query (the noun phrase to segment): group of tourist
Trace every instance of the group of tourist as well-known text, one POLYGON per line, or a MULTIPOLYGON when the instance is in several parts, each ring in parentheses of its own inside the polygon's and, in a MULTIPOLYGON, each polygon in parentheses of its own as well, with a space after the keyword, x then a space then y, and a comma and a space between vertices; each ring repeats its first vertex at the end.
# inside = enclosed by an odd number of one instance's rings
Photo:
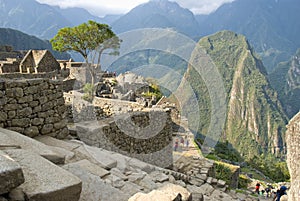
POLYGON ((286 190, 287 192, 287 187, 285 186, 281 186, 279 189, 275 190, 273 186, 269 185, 265 188, 266 189, 260 190, 260 188, 261 184, 258 182, 255 187, 255 192, 260 195, 264 196, 266 192, 266 198, 273 198, 273 201, 280 201, 287 200, 287 195, 286 190))
POLYGON ((179 139, 177 138, 175 139, 174 146, 174 151, 178 151, 179 146, 182 148, 186 147, 187 150, 189 148, 190 138, 189 140, 188 136, 185 136, 183 139, 182 135, 179 139))

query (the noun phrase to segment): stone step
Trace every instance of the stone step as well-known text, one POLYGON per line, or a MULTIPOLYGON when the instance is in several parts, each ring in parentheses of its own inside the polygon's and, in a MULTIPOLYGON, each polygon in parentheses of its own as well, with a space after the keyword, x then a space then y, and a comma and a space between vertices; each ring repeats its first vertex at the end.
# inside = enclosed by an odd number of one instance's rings
POLYGON ((10 192, 10 191, 25 182, 23 172, 20 165, 12 159, 6 154, 4 152, 0 151, 0 195, 10 192))
POLYGON ((82 184, 80 179, 69 172, 55 165, 49 161, 34 153, 26 150, 20 149, 13 149, 9 150, 5 150, 4 152, 17 162, 19 163, 24 173, 25 181, 20 187, 27 197, 29 201, 43 200, 44 201, 75 201, 79 200, 82 184))
POLYGON ((63 164, 65 159, 65 155, 62 155, 56 152, 46 145, 33 139, 16 132, 1 128, 0 129, 0 147, 2 147, 2 149, 21 148, 25 150, 28 150, 37 154, 49 160, 54 163, 59 164, 63 164))
MULTIPOLYGON (((80 201, 96 201, 100 200, 111 201, 126 201, 129 199, 130 195, 106 183, 98 176, 93 174, 89 171, 84 168, 76 166, 77 165, 68 164, 63 166, 63 168, 72 173, 78 177, 82 180, 82 192, 80 197, 80 201)), ((73 201, 71 198, 69 201, 73 201)))

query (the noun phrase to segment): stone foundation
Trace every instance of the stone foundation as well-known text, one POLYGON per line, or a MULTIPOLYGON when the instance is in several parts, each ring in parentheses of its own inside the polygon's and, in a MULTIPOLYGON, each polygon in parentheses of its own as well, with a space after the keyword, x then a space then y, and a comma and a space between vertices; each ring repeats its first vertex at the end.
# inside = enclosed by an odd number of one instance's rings
POLYGON ((64 120, 66 108, 64 104, 64 101, 62 89, 62 82, 58 81, 40 78, 38 79, 6 79, 0 80, 0 127, 19 132, 27 136, 32 137, 42 134, 43 135, 47 135, 59 138, 64 138, 68 135, 67 122, 64 120))

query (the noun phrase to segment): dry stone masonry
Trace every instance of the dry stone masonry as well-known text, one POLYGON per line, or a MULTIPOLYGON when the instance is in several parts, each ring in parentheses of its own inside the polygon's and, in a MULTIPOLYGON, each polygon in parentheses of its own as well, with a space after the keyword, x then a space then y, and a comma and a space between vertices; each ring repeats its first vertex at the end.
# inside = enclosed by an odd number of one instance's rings
POLYGON ((157 109, 152 109, 148 111, 141 111, 131 112, 126 114, 118 115, 112 118, 97 122, 83 122, 76 124, 76 131, 79 138, 81 140, 87 144, 123 154, 128 156, 137 158, 143 161, 162 167, 170 166, 173 164, 172 155, 172 124, 170 114, 168 111, 157 109))
POLYGON ((44 135, 48 135, 59 138, 65 138, 69 133, 65 120, 65 116, 66 106, 65 108, 62 87, 62 82, 60 81, 41 78, 35 79, 0 79, 0 127, 19 132, 27 136, 32 137, 36 136, 40 134, 44 135))
POLYGON ((298 201, 300 197, 300 171, 299 167, 300 155, 300 113, 298 113, 295 117, 291 119, 287 127, 286 139, 287 143, 287 161, 291 177, 291 187, 289 191, 289 201, 298 201))

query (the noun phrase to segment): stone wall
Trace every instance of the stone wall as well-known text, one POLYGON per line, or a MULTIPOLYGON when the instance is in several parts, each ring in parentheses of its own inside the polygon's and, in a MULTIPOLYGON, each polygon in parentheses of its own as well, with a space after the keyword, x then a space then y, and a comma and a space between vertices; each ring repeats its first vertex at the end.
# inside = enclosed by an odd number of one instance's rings
POLYGON ((27 73, 10 73, 0 74, 0 80, 1 78, 4 79, 31 79, 46 78, 51 79, 55 77, 56 75, 57 77, 57 72, 55 71, 51 72, 43 73, 33 73, 35 74, 27 73))
POLYGON ((295 117, 291 119, 287 127, 286 139, 287 145, 287 162, 291 177, 291 187, 289 191, 289 201, 298 201, 300 197, 300 171, 299 167, 300 155, 300 111, 295 117))
POLYGON ((16 61, 12 61, 14 62, 4 62, 0 63, 0 71, 1 75, 3 73, 9 73, 18 72, 19 70, 19 63, 16 61))
POLYGON ((40 134, 44 135, 48 135, 59 138, 65 138, 68 134, 67 123, 65 120, 66 106, 65 108, 62 87, 62 83, 61 81, 45 79, 39 78, 41 79, 21 79, 17 80, 5 79, 0 80, 0 127, 19 132, 27 136, 32 137, 36 136, 40 134))
POLYGON ((143 106, 135 102, 125 101, 113 99, 94 97, 93 104, 91 104, 81 99, 83 94, 76 91, 71 91, 68 93, 64 93, 65 102, 67 106, 68 112, 68 117, 69 122, 77 122, 97 120, 108 118, 114 115, 127 113, 133 111, 140 111, 144 109, 143 106))
POLYGON ((172 125, 170 114, 170 112, 162 110, 150 110, 148 111, 130 112, 126 114, 114 116, 114 118, 107 119, 100 121, 83 122, 76 124, 76 131, 80 140, 90 145, 102 148, 136 158, 149 163, 162 167, 168 167, 173 164, 172 147, 172 125))

